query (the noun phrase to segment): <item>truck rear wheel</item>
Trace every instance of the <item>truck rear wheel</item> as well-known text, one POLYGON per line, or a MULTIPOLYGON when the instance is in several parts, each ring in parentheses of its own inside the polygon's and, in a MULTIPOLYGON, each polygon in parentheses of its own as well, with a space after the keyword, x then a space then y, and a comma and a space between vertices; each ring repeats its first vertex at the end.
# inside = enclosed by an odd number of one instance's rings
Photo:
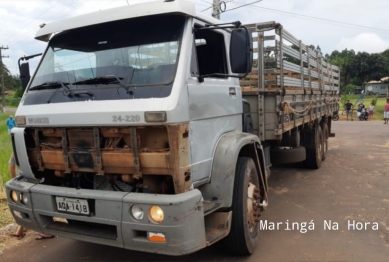
POLYGON ((277 148, 271 149, 270 153, 271 159, 272 164, 285 164, 296 163, 304 161, 306 158, 306 149, 303 147, 298 147, 294 148, 291 148, 287 149, 277 148))
POLYGON ((235 174, 235 178, 232 208, 232 220, 230 233, 225 240, 225 243, 229 249, 235 254, 240 255, 249 255, 253 253, 258 243, 259 233, 259 223, 260 210, 259 206, 260 196, 259 180, 254 161, 250 158, 246 157, 239 157, 237 163, 235 174))
POLYGON ((306 159, 304 162, 304 166, 311 169, 319 169, 321 165, 323 153, 323 134, 320 126, 318 126, 314 129, 313 133, 314 132, 313 144, 310 145, 306 147, 306 159))

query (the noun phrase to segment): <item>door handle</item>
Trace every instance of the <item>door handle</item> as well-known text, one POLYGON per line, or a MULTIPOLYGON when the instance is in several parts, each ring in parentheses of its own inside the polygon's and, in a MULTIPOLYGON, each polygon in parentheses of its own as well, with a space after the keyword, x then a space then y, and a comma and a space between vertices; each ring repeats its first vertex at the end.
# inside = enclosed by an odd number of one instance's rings
POLYGON ((229 89, 229 93, 230 97, 236 97, 236 91, 235 87, 230 87, 229 89))

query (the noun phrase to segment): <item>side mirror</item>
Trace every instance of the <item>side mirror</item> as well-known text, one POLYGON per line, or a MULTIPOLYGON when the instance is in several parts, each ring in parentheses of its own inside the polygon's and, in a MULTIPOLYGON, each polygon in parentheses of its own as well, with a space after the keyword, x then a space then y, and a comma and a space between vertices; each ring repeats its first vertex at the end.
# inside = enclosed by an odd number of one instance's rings
POLYGON ((26 56, 19 58, 18 62, 19 68, 20 78, 22 83, 22 87, 24 91, 25 90, 30 80, 29 62, 28 64, 28 62, 21 64, 21 61, 26 61, 32 58, 43 55, 41 53, 33 55, 27 56, 26 56))
POLYGON ((250 32, 245 28, 238 29, 234 29, 231 34, 230 49, 230 58, 231 72, 241 74, 246 74, 250 72, 252 67, 253 57, 253 50, 252 37, 250 32))
POLYGON ((29 63, 27 62, 22 64, 21 64, 19 68, 20 74, 20 78, 22 83, 22 87, 24 91, 25 90, 29 82, 30 78, 29 63))

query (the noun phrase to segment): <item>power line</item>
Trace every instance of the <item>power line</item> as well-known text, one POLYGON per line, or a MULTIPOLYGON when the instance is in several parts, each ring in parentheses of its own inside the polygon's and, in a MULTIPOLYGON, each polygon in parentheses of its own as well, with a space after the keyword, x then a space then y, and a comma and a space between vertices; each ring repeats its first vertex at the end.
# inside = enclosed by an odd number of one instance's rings
MULTIPOLYGON (((58 12, 46 19, 47 20, 49 20, 55 17, 59 14, 63 12, 68 9, 70 9, 70 11, 68 13, 71 11, 74 11, 74 8, 69 8, 72 6, 77 3, 79 2, 75 1, 73 3, 68 6, 64 9, 62 9, 58 12)), ((16 37, 12 40, 11 40, 10 44, 18 43, 21 42, 25 42, 23 41, 24 40, 20 41, 23 37, 24 36, 30 32, 26 32, 28 33, 25 33, 16 37)), ((28 41, 27 43, 29 43, 28 41)))
POLYGON ((66 13, 61 16, 58 16, 56 19, 56 21, 63 19, 65 19, 65 17, 71 12, 75 10, 73 9, 79 8, 84 5, 85 5, 86 1, 87 2, 91 0, 87 0, 83 2, 82 2, 77 6, 76 6, 72 9, 70 10, 66 13))
POLYGON ((261 7, 257 7, 261 9, 266 9, 274 11, 278 11, 279 12, 292 14, 294 15, 306 17, 318 20, 328 21, 329 22, 341 24, 358 27, 369 29, 378 30, 382 31, 389 32, 389 30, 381 29, 379 28, 369 27, 361 25, 354 24, 343 22, 338 21, 334 20, 327 19, 316 17, 300 14, 289 12, 278 10, 267 8, 261 7))
MULTIPOLYGON (((230 11, 243 7, 246 7, 250 5, 253 5, 255 3, 260 2, 263 0, 259 0, 252 2, 248 4, 244 4, 240 6, 234 8, 224 11, 224 13, 230 11)), ((232 1, 230 1, 234 3, 236 2, 232 1)))
POLYGON ((55 1, 53 5, 52 5, 48 8, 43 11, 43 12, 31 20, 31 21, 26 24, 21 28, 17 31, 13 33, 13 35, 17 34, 19 32, 23 29, 25 28, 38 18, 44 14, 49 10, 56 4, 57 4, 57 1, 55 1))
MULTIPOLYGON (((357 27, 375 30, 386 32, 389 32, 389 30, 381 29, 379 28, 369 27, 361 25, 353 24, 345 22, 341 22, 339 21, 322 18, 305 15, 296 13, 290 12, 274 9, 262 7, 254 5, 252 5, 253 8, 265 10, 275 13, 283 13, 294 17, 299 16, 309 18, 309 19, 320 20, 324 22, 329 22, 338 24, 343 25, 346 27, 357 27)), ((242 4, 242 3, 234 1, 232 1, 232 3, 237 4, 242 4)), ((321 21, 317 21, 315 22, 319 22, 321 21)))
MULTIPOLYGON (((47 20, 54 19, 58 21, 65 18, 66 15, 73 11, 77 8, 79 8, 85 4, 87 2, 91 0, 87 0, 83 2, 75 2, 67 7, 67 8, 60 11, 48 18, 47 20), (62 15, 60 13, 64 12, 66 9, 70 9, 70 10, 61 16, 62 15), (69 8, 73 5, 77 3, 77 5, 72 8, 69 8), (59 13, 60 15, 58 16, 57 16, 59 13)), ((27 44, 32 42, 36 40, 34 39, 30 39, 22 40, 21 41, 22 37, 18 37, 17 39, 12 42, 12 43, 16 43, 14 42, 17 41, 16 44, 23 42, 25 43, 23 44, 27 44)), ((105 3, 104 1, 103 4, 105 3)))

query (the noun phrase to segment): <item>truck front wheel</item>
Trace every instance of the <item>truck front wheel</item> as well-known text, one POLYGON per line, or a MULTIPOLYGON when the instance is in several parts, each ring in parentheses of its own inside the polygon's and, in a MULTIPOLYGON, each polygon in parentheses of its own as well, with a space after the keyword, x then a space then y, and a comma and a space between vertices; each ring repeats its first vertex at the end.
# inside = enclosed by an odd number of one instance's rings
POLYGON ((250 158, 246 157, 239 157, 237 163, 235 174, 235 178, 232 208, 232 223, 230 232, 226 239, 226 243, 228 247, 234 254, 241 255, 249 255, 253 253, 258 243, 259 231, 259 223, 260 209, 259 205, 260 201, 260 193, 259 180, 254 161, 250 158))

